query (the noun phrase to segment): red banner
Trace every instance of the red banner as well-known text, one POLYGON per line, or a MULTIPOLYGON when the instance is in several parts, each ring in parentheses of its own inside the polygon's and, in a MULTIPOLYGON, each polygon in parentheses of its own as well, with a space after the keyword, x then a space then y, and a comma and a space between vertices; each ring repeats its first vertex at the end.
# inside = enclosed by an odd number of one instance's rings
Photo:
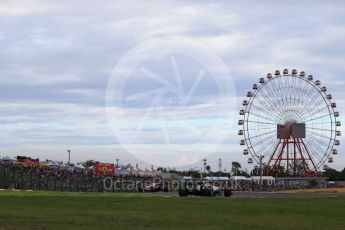
POLYGON ((114 164, 104 163, 96 163, 95 166, 95 173, 98 175, 110 175, 115 173, 115 168, 114 164))
POLYGON ((39 159, 33 159, 29 157, 23 156, 17 156, 17 163, 20 164, 24 165, 25 166, 33 166, 38 167, 39 165, 39 159))

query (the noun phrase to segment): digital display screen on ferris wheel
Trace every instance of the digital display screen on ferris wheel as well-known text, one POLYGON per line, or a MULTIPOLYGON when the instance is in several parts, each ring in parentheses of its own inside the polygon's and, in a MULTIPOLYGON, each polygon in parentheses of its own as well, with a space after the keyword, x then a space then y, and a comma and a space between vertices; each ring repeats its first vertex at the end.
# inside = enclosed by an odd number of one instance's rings
POLYGON ((296 123, 295 121, 291 121, 284 124, 278 124, 277 127, 277 139, 289 139, 290 137, 295 138, 305 138, 306 136, 306 131, 305 124, 303 123, 296 123))

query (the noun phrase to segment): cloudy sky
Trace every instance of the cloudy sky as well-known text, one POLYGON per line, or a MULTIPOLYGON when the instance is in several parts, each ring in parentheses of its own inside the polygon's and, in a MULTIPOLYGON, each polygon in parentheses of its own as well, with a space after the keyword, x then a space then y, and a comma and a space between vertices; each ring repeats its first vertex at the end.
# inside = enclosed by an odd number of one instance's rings
MULTIPOLYGON (((321 80, 332 93, 341 114, 345 101, 344 81, 345 65, 345 16, 343 12, 345 5, 343 1, 210 1, 114 1, 52 1, 40 0, 8 1, 0 0, 0 99, 1 145, 0 156, 28 155, 42 159, 67 160, 67 149, 72 149, 72 162, 93 159, 110 162, 118 157, 122 163, 137 162, 150 164, 175 165, 196 164, 206 155, 215 168, 219 157, 223 159, 223 168, 228 168, 231 161, 236 160, 245 165, 246 159, 241 153, 236 125, 239 102, 254 83, 268 72, 285 68, 303 70, 321 80), (231 77, 225 78, 226 73, 229 69, 231 77)), ((345 165, 345 156, 341 147, 332 167, 342 169, 345 165)))

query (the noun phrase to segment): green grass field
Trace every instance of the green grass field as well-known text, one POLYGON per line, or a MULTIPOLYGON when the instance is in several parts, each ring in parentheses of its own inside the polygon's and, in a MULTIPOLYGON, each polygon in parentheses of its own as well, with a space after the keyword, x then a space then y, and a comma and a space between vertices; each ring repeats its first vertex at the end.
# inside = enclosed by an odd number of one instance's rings
POLYGON ((246 198, 196 197, 180 198, 173 194, 160 194, 110 193, 106 194, 88 193, 60 193, 38 192, 0 192, 0 230, 9 229, 146 229, 271 229, 345 229, 345 198, 291 198, 287 199, 283 198, 270 199, 246 198))

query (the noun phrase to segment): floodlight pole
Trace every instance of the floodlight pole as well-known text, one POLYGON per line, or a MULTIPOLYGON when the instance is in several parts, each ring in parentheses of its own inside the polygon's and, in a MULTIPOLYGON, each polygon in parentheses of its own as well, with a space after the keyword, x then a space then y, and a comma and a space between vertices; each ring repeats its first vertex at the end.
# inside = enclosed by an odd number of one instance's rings
POLYGON ((207 160, 205 157, 203 160, 202 158, 204 168, 203 169, 205 176, 206 174, 206 170, 207 160))
POLYGON ((71 150, 67 150, 68 154, 68 164, 70 164, 70 156, 71 150))
POLYGON ((262 163, 264 156, 265 155, 260 155, 259 157, 259 161, 260 165, 259 166, 260 180, 260 191, 262 191, 262 163))

